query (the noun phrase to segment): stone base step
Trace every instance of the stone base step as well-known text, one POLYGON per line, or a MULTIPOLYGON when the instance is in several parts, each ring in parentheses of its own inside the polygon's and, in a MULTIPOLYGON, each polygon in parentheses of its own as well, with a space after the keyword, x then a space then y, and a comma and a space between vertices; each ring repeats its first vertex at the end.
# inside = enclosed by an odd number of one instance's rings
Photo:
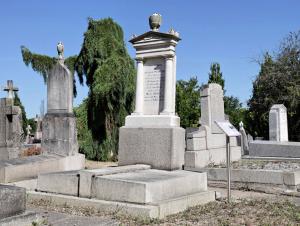
POLYGON ((150 218, 163 218, 169 215, 184 211, 191 207, 204 204, 215 200, 215 191, 204 191, 179 197, 175 199, 164 200, 164 201, 153 204, 154 203, 144 204, 138 204, 123 202, 109 201, 94 199, 82 198, 71 196, 61 195, 41 192, 27 191, 28 202, 37 201, 43 200, 48 202, 54 206, 69 206, 83 208, 91 208, 103 212, 103 211, 129 215, 133 217, 150 218))

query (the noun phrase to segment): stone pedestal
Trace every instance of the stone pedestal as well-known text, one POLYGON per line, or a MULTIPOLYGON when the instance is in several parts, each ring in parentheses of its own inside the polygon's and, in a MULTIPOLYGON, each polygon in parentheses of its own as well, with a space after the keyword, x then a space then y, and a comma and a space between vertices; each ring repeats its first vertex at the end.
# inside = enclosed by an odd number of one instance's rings
POLYGON ((184 138, 185 134, 185 130, 180 127, 132 127, 125 126, 120 128, 119 145, 119 165, 143 164, 147 164, 152 166, 152 168, 166 170, 171 170, 182 169, 184 162, 184 154, 185 142, 184 138))
POLYGON ((68 156, 77 154, 78 152, 77 132, 76 127, 76 119, 74 115, 66 113, 65 114, 61 113, 56 113, 58 114, 53 113, 49 113, 44 116, 43 122, 43 131, 42 148, 43 154, 56 154, 64 156, 68 156))

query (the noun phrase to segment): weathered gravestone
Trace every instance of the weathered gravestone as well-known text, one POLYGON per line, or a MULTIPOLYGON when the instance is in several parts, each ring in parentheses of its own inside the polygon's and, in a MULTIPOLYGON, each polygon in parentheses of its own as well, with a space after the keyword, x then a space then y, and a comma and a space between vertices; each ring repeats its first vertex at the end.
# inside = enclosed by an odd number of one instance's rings
POLYGON ((184 129, 180 127, 180 118, 175 115, 176 70, 176 59, 175 48, 180 39, 177 32, 172 29, 169 33, 163 33, 158 31, 159 25, 156 24, 152 31, 147 32, 130 40, 136 50, 137 72, 136 88, 135 111, 131 115, 126 117, 125 126, 120 129, 119 150, 119 165, 139 164, 150 164, 153 168, 170 170, 182 168, 184 161, 185 133, 184 129))
POLYGON ((0 101, 0 160, 5 160, 19 157, 18 156, 20 151, 22 131, 22 113, 20 107, 14 105, 14 92, 19 90, 13 86, 13 81, 8 79, 7 83, 7 87, 3 90, 8 92, 7 98, 1 98, 0 101))
POLYGON ((280 141, 285 142, 283 141, 288 141, 288 137, 287 112, 286 107, 282 104, 276 104, 272 106, 269 113, 269 140, 274 141, 280 141))
POLYGON ((73 76, 64 63, 63 48, 62 42, 57 45, 57 50, 59 55, 58 60, 48 75, 47 82, 47 113, 44 118, 42 124, 42 129, 43 133, 42 140, 42 152, 66 156, 74 155, 78 153, 78 148, 76 124, 76 119, 73 113, 73 76))
MULTIPOLYGON (((210 84, 203 86, 200 92, 201 100, 201 117, 200 121, 201 125, 197 131, 187 134, 187 150, 185 153, 185 167, 190 168, 201 168, 206 166, 209 164, 218 164, 226 162, 226 138, 225 134, 221 131, 215 123, 215 121, 224 121, 225 119, 224 109, 223 92, 222 88, 219 84, 211 83, 210 84)), ((231 145, 232 160, 234 161, 241 158, 241 147, 237 143, 237 139, 233 137, 230 139, 231 145)))

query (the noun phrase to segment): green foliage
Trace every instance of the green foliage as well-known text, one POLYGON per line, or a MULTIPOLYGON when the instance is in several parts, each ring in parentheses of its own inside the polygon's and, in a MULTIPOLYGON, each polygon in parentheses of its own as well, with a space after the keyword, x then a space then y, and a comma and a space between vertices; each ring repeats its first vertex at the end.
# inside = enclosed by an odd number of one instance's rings
POLYGON ((268 140, 268 116, 270 108, 274 104, 283 104, 286 106, 288 114, 288 119, 289 139, 293 141, 300 141, 300 137, 299 133, 300 129, 300 31, 289 34, 287 38, 282 41, 279 51, 273 56, 267 53, 264 56, 263 62, 260 64, 261 68, 259 73, 253 83, 253 87, 252 96, 248 102, 249 110, 249 115, 247 118, 251 133, 255 136, 262 136, 268 140))
POLYGON ((107 19, 97 20, 89 19, 88 29, 84 35, 84 41, 79 55, 77 59, 75 69, 81 79, 85 76, 87 84, 89 87, 89 95, 86 102, 87 112, 87 124, 92 136, 93 146, 98 154, 95 158, 98 160, 107 160, 110 155, 114 160, 117 156, 118 142, 118 128, 124 124, 125 116, 129 114, 132 110, 132 105, 134 96, 135 76, 134 62, 127 53, 123 39, 123 33, 122 28, 111 19, 107 19))
MULTIPOLYGON (((31 118, 27 120, 27 125, 30 125, 32 129, 31 132, 31 133, 35 133, 36 131, 37 123, 36 123, 34 118, 31 118)), ((27 134, 27 131, 26 132, 27 134)))
POLYGON ((176 111, 180 118, 181 124, 181 126, 185 128, 190 127, 197 127, 199 123, 200 113, 200 86, 199 88, 197 77, 192 77, 189 81, 179 80, 176 85, 176 111))
POLYGON ((21 108, 22 114, 22 125, 23 133, 26 134, 27 134, 27 130, 26 129, 28 121, 27 123, 27 121, 26 112, 24 107, 17 93, 18 92, 13 93, 15 94, 14 104, 15 106, 19 106, 21 108))
POLYGON ((24 46, 21 46, 21 51, 23 59, 23 63, 24 62, 26 66, 31 66, 34 71, 42 75, 45 83, 46 83, 47 75, 48 73, 56 62, 56 59, 53 57, 49 57, 49 56, 32 53, 29 49, 24 46))
POLYGON ((212 63, 210 67, 210 70, 208 83, 216 83, 221 85, 223 90, 224 90, 225 82, 223 78, 222 73, 220 70, 220 64, 218 63, 212 63))
MULTIPOLYGON (((27 48, 25 46, 21 46, 21 50, 23 61, 24 62, 26 66, 31 66, 32 69, 43 77, 45 83, 46 83, 47 77, 48 74, 52 67, 56 64, 57 60, 58 59, 54 57, 50 57, 46 55, 37 54, 32 52, 27 48)), ((74 75, 75 69, 75 63, 77 58, 76 54, 75 56, 71 56, 65 59, 65 63, 73 75, 74 75)), ((75 83, 75 78, 73 82, 74 90, 73 88, 74 94, 75 97, 77 95, 77 91, 75 83)), ((83 83, 82 77, 78 77, 81 84, 83 83)))
MULTIPOLYGON (((224 96, 224 107, 225 115, 226 113, 229 117, 229 121, 237 128, 239 128, 239 124, 242 120, 244 123, 245 119, 245 116, 247 112, 247 110, 246 109, 242 107, 242 105, 237 97, 231 96, 224 96)), ((246 128, 246 125, 245 126, 246 128)))

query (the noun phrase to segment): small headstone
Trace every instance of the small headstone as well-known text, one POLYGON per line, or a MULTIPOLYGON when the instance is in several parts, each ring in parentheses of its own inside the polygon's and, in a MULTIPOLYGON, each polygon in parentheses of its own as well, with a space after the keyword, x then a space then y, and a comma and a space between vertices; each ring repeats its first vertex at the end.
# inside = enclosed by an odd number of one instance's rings
POLYGON ((212 133, 222 133, 222 132, 219 127, 215 124, 215 121, 224 121, 225 119, 224 109, 223 92, 222 87, 218 84, 214 83, 210 83, 210 84, 203 86, 200 94, 201 96, 201 125, 210 127, 212 133))
POLYGON ((272 106, 270 111, 269 114, 269 140, 273 141, 277 141, 282 142, 288 141, 288 133, 287 116, 287 112, 286 107, 282 104, 277 104, 272 106))
POLYGON ((248 138, 245 130, 243 126, 243 122, 242 121, 239 123, 240 129, 239 127, 239 131, 241 134, 241 145, 242 155, 249 154, 249 149, 248 138))

